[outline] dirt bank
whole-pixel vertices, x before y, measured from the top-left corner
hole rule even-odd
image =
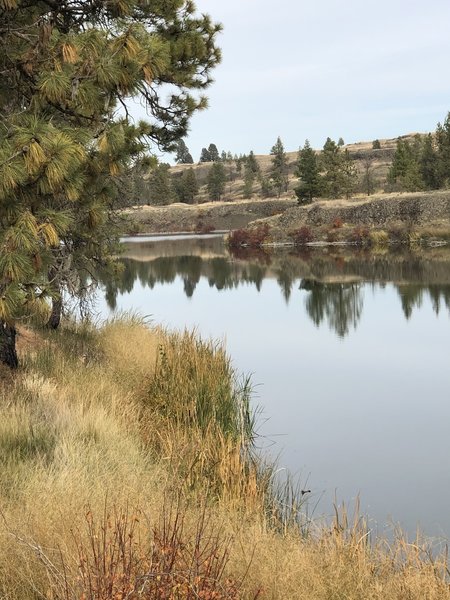
[[[190,231],[229,230],[247,226],[251,221],[279,214],[296,205],[296,200],[285,197],[278,199],[243,200],[234,202],[211,202],[198,205],[188,205],[179,203],[161,207],[151,206],[139,207],[125,211],[128,220],[127,233],[150,233]]]
[[[283,214],[252,222],[250,228],[266,223],[270,226],[270,239],[274,242],[292,242],[291,232],[302,228],[308,227],[316,240],[332,232],[337,235],[340,230],[353,229],[357,226],[363,226],[371,230],[401,227],[417,231],[433,231],[438,238],[441,232],[445,238],[450,230],[450,191],[386,194],[347,200],[321,200],[306,206],[295,206],[286,210]]]

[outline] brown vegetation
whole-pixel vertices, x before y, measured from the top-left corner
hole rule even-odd
[[[358,516],[352,521],[339,509],[333,523],[303,525],[294,498],[291,510],[277,500],[270,468],[257,461],[250,452],[252,424],[246,388],[240,390],[229,361],[219,345],[203,342],[189,333],[177,335],[130,320],[112,322],[99,330],[83,325],[67,327],[60,332],[42,332],[39,347],[22,346],[23,366],[14,379],[0,380],[0,538],[0,597],[7,599],[90,600],[161,599],[248,600],[259,598],[291,600],[368,599],[450,600],[445,554],[435,553],[425,542],[399,539],[392,543],[371,538],[366,523]]]

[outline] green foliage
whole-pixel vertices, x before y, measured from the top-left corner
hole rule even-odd
[[[349,153],[348,149],[345,149],[342,159],[342,192],[348,200],[353,194],[357,183],[358,173],[355,165]]]
[[[244,164],[245,170],[252,173],[255,177],[259,175],[261,170],[258,162],[257,161],[253,151],[250,151],[249,155],[244,158]]]
[[[381,144],[379,140],[377,139],[372,142],[372,149],[379,150],[377,149],[381,149]]]
[[[249,155],[243,159],[244,165],[244,180],[243,197],[247,199],[251,198],[253,194],[254,189],[253,188],[255,180],[260,174],[260,167],[256,159],[253,151],[250,151]]]
[[[339,147],[343,147],[345,144],[344,140],[341,136],[338,141],[338,145]]]
[[[450,178],[450,113],[448,113],[443,125],[438,123],[435,136],[436,139],[438,159],[437,164],[437,179],[440,187],[448,185]]]
[[[320,191],[320,180],[318,163],[315,151],[312,149],[308,140],[306,139],[304,147],[299,149],[297,163],[297,167],[296,174],[300,180],[300,183],[295,190],[299,204],[303,204],[312,202],[313,198],[319,195]]]
[[[271,148],[272,161],[271,178],[278,197],[284,192],[286,192],[288,188],[288,167],[286,154],[280,137],[278,137],[276,144]]]
[[[175,161],[179,164],[193,164],[193,159],[186,144],[183,139],[179,139],[177,143],[176,148],[176,154]]]
[[[156,166],[151,173],[148,184],[149,204],[158,205],[165,205],[170,204],[173,200],[173,192],[170,174],[170,165],[162,163]]]
[[[420,159],[420,172],[425,189],[432,190],[440,188],[439,166],[438,155],[434,145],[432,134],[428,134],[424,141]]]
[[[211,143],[208,148],[208,152],[210,159],[210,161],[215,162],[219,161],[220,160],[220,156],[217,148],[215,144]]]
[[[223,164],[219,162],[215,162],[211,167],[208,173],[207,182],[207,188],[209,196],[213,200],[220,200],[225,190],[226,177],[226,173]]]
[[[201,154],[200,157],[200,162],[209,162],[211,161],[211,157],[209,152],[206,148],[202,148]]]
[[[182,172],[182,174],[172,179],[172,185],[178,201],[191,204],[195,202],[195,196],[197,195],[199,188],[196,176],[193,168],[192,167]]]
[[[324,195],[331,198],[338,198],[342,195],[343,191],[342,157],[339,146],[332,140],[328,137],[323,147],[323,150],[320,159],[321,167],[323,171],[322,182],[322,190]]]
[[[243,194],[243,198],[248,199],[252,198],[253,192],[253,188],[255,177],[252,171],[248,169],[245,170],[244,181]]]
[[[221,26],[213,24],[207,15],[195,15],[195,5],[189,0],[172,2],[129,0],[114,0],[110,2],[20,2],[3,1],[0,16],[2,47],[0,59],[0,256],[10,256],[0,264],[0,321],[13,327],[15,319],[38,311],[38,304],[45,306],[49,298],[60,298],[62,286],[74,293],[81,289],[79,283],[94,264],[105,265],[115,250],[118,233],[115,209],[130,186],[126,176],[153,144],[166,151],[173,151],[177,140],[186,134],[191,115],[207,106],[201,91],[211,83],[210,71],[220,61],[220,52],[214,43]],[[139,98],[146,106],[151,122],[130,123],[126,106],[132,98]],[[160,91],[162,84],[171,86],[172,92],[165,102]],[[125,108],[124,116],[120,116],[119,107]]]
[[[264,198],[273,197],[274,193],[272,182],[270,178],[266,176],[261,176],[260,178],[261,192],[261,196]]]
[[[423,182],[420,167],[421,143],[420,138],[416,139],[413,146],[406,140],[399,138],[397,142],[396,150],[393,161],[388,173],[388,182],[392,184],[398,184],[401,190],[412,191],[423,189]]]

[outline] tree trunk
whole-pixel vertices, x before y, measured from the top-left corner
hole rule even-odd
[[[18,366],[18,359],[16,349],[16,330],[14,326],[10,325],[4,321],[0,319],[0,362],[15,370]]]
[[[60,296],[52,299],[52,307],[50,316],[46,325],[47,328],[50,328],[55,330],[59,327],[61,319],[62,307],[62,300]]]

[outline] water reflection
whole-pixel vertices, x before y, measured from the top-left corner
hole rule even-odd
[[[383,526],[391,515],[413,535],[419,521],[428,534],[450,533],[448,507],[450,500],[450,440],[447,427],[450,420],[448,352],[450,317],[450,251],[444,248],[379,253],[357,252],[340,249],[312,249],[299,253],[288,251],[261,254],[245,250],[231,256],[220,237],[205,239],[183,239],[143,240],[125,245],[122,274],[116,282],[102,278],[109,307],[149,314],[157,323],[174,329],[195,328],[201,336],[224,340],[238,373],[251,374],[255,389],[255,404],[264,411],[259,427],[260,442],[273,457],[282,453],[281,465],[306,477],[311,474],[308,484],[315,501],[325,492],[318,513],[330,513],[334,497],[348,501],[360,494],[363,510]],[[111,314],[101,297],[97,301],[104,316]],[[433,491],[428,494],[417,493],[417,489]]]
[[[425,296],[429,296],[436,315],[444,307],[450,311],[450,252],[446,249],[422,250],[418,253],[402,252],[376,254],[329,249],[308,250],[298,253],[286,251],[269,253],[243,249],[230,254],[220,237],[165,240],[125,244],[125,253],[120,260],[124,269],[116,280],[102,280],[108,306],[112,311],[116,308],[118,295],[131,292],[137,279],[142,287],[152,289],[157,285],[170,284],[181,277],[185,295],[191,299],[201,279],[205,278],[210,286],[220,291],[251,285],[260,291],[266,279],[276,280],[287,305],[291,302],[293,290],[300,290],[307,314],[317,328],[325,323],[341,338],[356,329],[363,313],[364,296],[361,287],[368,282],[375,286],[384,286],[388,281],[396,288],[404,315],[409,320],[415,308],[420,308]]]
[[[326,320],[330,329],[334,331],[342,338],[349,333],[351,327],[356,328],[362,314],[363,304],[363,298],[359,284],[353,283],[346,284],[342,283],[325,284],[314,280],[307,279],[303,279],[300,284],[300,288],[309,292],[308,296],[305,303],[307,313],[316,326],[320,325]]]

